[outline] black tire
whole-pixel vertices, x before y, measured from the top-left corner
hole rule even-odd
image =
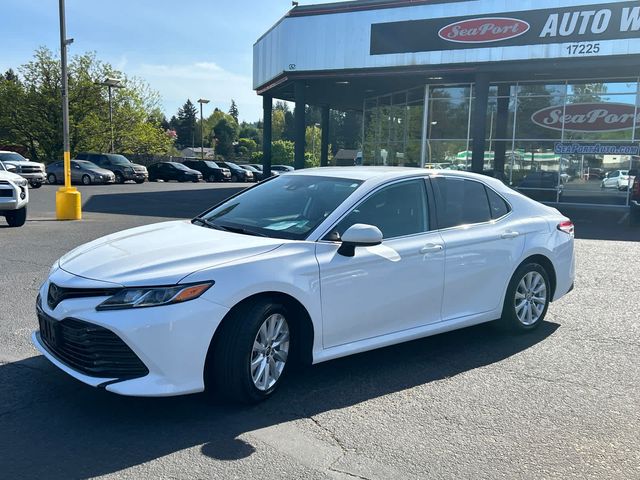
[[[238,178],[236,174],[232,174],[231,178],[231,182],[238,182]]]
[[[215,175],[210,175],[209,177],[208,175],[207,182],[213,183],[217,181],[216,180]]]
[[[545,318],[551,298],[551,285],[547,271],[539,264],[532,262],[521,265],[515,272],[509,284],[506,292],[501,319],[501,324],[506,328],[512,331],[519,332],[524,332],[536,329]],[[544,282],[544,306],[542,311],[536,319],[532,319],[532,323],[527,323],[528,319],[522,320],[519,316],[516,310],[516,293],[520,284],[529,273],[536,279],[538,274]],[[535,298],[542,298],[529,293],[527,294],[532,296],[521,299],[527,302],[535,304]],[[528,308],[525,304],[520,315],[525,315]],[[537,315],[535,308],[532,304],[531,311]]]
[[[144,183],[145,180],[143,179],[136,179],[135,182],[136,184],[140,184]]]
[[[33,181],[35,182],[30,182],[30,186],[31,188],[36,189],[40,188],[42,185],[42,183],[41,182]]]
[[[92,181],[90,176],[85,174],[85,175],[82,176],[81,181],[83,185],[91,185]]]
[[[8,211],[5,212],[5,218],[10,227],[19,227],[23,226],[26,222],[27,216],[27,208],[26,206],[18,210]]]
[[[57,184],[57,178],[55,174],[51,173],[50,172],[47,176],[47,180],[49,184]]]
[[[205,382],[209,393],[231,401],[252,404],[260,402],[272,396],[282,382],[290,366],[292,357],[291,353],[293,341],[292,325],[288,320],[292,318],[285,306],[279,303],[263,299],[246,305],[236,310],[231,317],[226,319],[221,330],[212,344],[207,359],[207,365],[205,373]],[[287,360],[281,373],[273,385],[263,390],[257,388],[252,378],[251,369],[252,349],[260,328],[269,317],[278,313],[283,316],[289,333],[288,352]]]
[[[116,183],[120,184],[124,184],[125,182],[124,176],[119,172],[115,172],[115,177]]]

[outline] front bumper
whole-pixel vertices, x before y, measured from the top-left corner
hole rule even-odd
[[[124,175],[125,180],[148,180],[148,172],[135,171],[133,172],[123,172],[123,177]]]
[[[204,366],[210,342],[217,327],[228,311],[225,307],[201,298],[181,304],[129,310],[96,311],[95,307],[107,297],[90,297],[64,300],[52,310],[43,299],[42,309],[45,314],[57,321],[75,319],[102,327],[112,332],[120,338],[144,364],[150,373],[142,377],[127,379],[89,376],[73,368],[56,355],[43,342],[39,332],[33,332],[32,341],[38,350],[56,366],[81,382],[96,387],[100,386],[113,393],[135,396],[170,396],[204,391]],[[54,283],[64,286],[64,279],[71,285],[78,282],[77,278],[59,270],[52,275]],[[49,284],[47,280],[40,290],[40,297],[45,300]]]
[[[25,187],[16,187],[10,188],[14,195],[10,196],[0,196],[0,211],[6,211],[17,210],[22,208],[28,204],[28,189],[25,185]],[[4,191],[9,190],[4,185],[3,188]],[[24,196],[24,198],[20,197]]]

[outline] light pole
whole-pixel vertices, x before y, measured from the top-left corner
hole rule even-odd
[[[113,121],[112,98],[112,88],[125,88],[122,84],[120,79],[112,78],[107,77],[103,82],[96,82],[96,85],[108,87],[109,111],[109,120],[111,135],[111,144],[110,152],[114,154],[114,136]]]
[[[320,125],[319,123],[315,123],[313,124],[312,137],[312,144],[313,160],[315,165],[316,157],[315,147],[316,141],[316,127],[319,127]]]
[[[67,56],[67,46],[73,42],[73,39],[66,39],[65,5],[64,0],[59,0],[59,13],[60,33],[61,55],[62,106],[63,120],[63,152],[64,174],[64,187],[61,187],[56,193],[56,216],[58,220],[81,220],[81,194],[71,184],[70,159],[69,122],[68,93]]]
[[[201,132],[201,159],[204,160],[204,149],[203,142],[204,144],[203,125],[203,104],[207,104],[211,101],[210,100],[201,98],[197,101],[200,105],[200,110]]]

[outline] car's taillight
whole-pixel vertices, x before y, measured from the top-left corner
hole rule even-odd
[[[574,225],[569,219],[568,221],[564,221],[560,222],[557,226],[557,229],[561,231],[570,235],[573,235],[575,230]]]

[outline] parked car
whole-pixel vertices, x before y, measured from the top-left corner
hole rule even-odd
[[[200,172],[205,180],[209,182],[217,182],[230,181],[231,177],[231,173],[229,169],[218,166],[214,161],[206,160],[183,160],[183,165]]]
[[[272,171],[276,171],[281,173],[285,173],[295,171],[294,167],[287,165],[272,165],[271,168]]]
[[[630,179],[628,170],[615,170],[608,173],[602,181],[601,186],[602,189],[609,188],[615,188],[621,191],[624,191],[628,189],[630,185]]]
[[[27,217],[27,205],[29,201],[28,181],[24,178],[16,173],[17,168],[11,164],[7,166],[0,160],[0,216],[4,216],[10,227],[19,227],[25,224]]]
[[[517,185],[516,190],[533,199],[542,202],[555,202],[562,198],[563,188],[563,183],[559,181],[558,172],[536,171],[530,173]]]
[[[231,182],[254,182],[254,177],[253,172],[246,170],[242,168],[236,164],[231,162],[221,161],[215,162],[222,168],[226,168],[230,170],[231,174]]]
[[[260,170],[250,165],[238,165],[242,168],[252,173],[253,177],[253,181],[256,182],[262,179],[262,170]]]
[[[266,179],[264,175],[263,168],[264,167],[260,164],[248,164],[251,166],[260,171],[259,179],[261,180],[265,180]],[[271,177],[280,175],[280,174],[284,172],[272,169],[270,173],[271,173]]]
[[[531,200],[492,178],[469,173],[440,171],[437,175],[419,168],[327,167],[293,172],[249,188],[187,222],[183,220],[147,225],[107,236],[75,249],[54,264],[35,301],[40,328],[31,338],[38,349],[59,368],[84,383],[124,395],[162,396],[192,393],[207,389],[245,403],[258,402],[274,394],[291,364],[319,362],[498,319],[504,325],[518,332],[532,331],[542,323],[550,303],[571,291],[575,273],[573,223],[556,210]]]
[[[45,166],[43,163],[33,162],[27,159],[18,153],[10,151],[0,151],[0,161],[4,162],[5,166],[12,165],[16,167],[15,173],[26,179],[32,188],[40,188],[45,181]]]
[[[633,175],[633,181],[631,190],[630,195],[630,215],[632,223],[636,224],[640,223],[640,177],[637,170],[634,169],[629,172],[631,177]]]
[[[203,179],[202,173],[177,162],[159,162],[149,166],[149,181],[156,181],[160,180],[167,181],[174,180],[180,182],[186,182],[190,181],[196,183]]]
[[[601,168],[593,167],[595,168],[589,168],[586,175],[588,181],[589,180],[601,180],[605,178],[605,170]]]
[[[70,165],[72,183],[80,183],[84,185],[99,184],[115,183],[115,174],[109,170],[101,168],[91,162],[83,160],[71,160]],[[59,161],[48,165],[46,169],[48,184],[64,183],[64,161]]]
[[[124,183],[127,181],[132,180],[140,184],[148,179],[148,172],[146,167],[142,165],[136,164],[130,161],[124,155],[105,153],[99,153],[81,152],[76,155],[76,159],[81,160],[86,160],[91,162],[102,168],[109,170],[113,172],[117,183]]]

